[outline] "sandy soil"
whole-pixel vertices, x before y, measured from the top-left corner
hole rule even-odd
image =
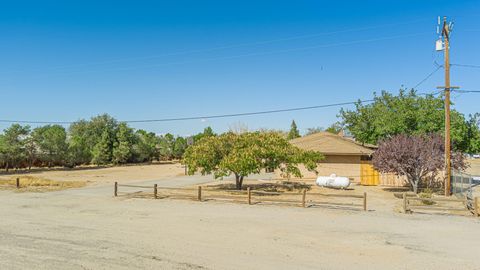
[[[476,252],[480,238],[480,220],[472,218],[428,215],[405,215],[375,210],[374,205],[370,212],[323,209],[307,209],[291,207],[234,204],[214,202],[194,202],[174,200],[117,199],[107,195],[95,198],[72,195],[67,192],[34,194],[0,192],[0,269],[219,269],[480,269],[480,263]]]
[[[480,159],[471,159],[467,162],[469,162],[470,166],[467,170],[467,174],[468,173],[472,175],[480,176]]]
[[[140,165],[124,166],[101,168],[90,167],[67,170],[62,169],[56,170],[50,170],[46,169],[29,173],[27,175],[40,177],[42,178],[63,181],[85,181],[89,183],[89,185],[100,185],[112,183],[116,181],[121,182],[129,182],[153,180],[184,175],[184,167],[178,163],[164,163],[162,164]],[[17,174],[13,173],[0,175],[0,179],[8,179],[18,177],[26,174]]]
[[[310,208],[270,205],[252,205],[211,201],[201,202],[165,199],[159,200],[112,197],[111,181],[145,181],[165,186],[190,186],[211,181],[209,177],[179,177],[183,170],[179,165],[155,165],[103,169],[87,171],[42,172],[43,177],[73,180],[85,179],[93,182],[87,187],[47,193],[16,193],[9,191],[0,191],[0,269],[436,269],[480,269],[477,250],[480,239],[480,219],[471,217],[421,214],[407,215],[396,212],[402,202],[382,188],[354,186],[352,191],[342,191],[360,194],[367,190],[369,197],[369,212],[354,208],[336,209],[326,207]]]

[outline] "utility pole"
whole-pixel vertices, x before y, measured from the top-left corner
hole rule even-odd
[[[451,124],[450,117],[450,93],[451,89],[455,89],[459,87],[451,87],[450,82],[450,59],[449,50],[450,34],[453,27],[453,23],[447,23],[447,17],[444,17],[441,32],[441,38],[437,42],[437,50],[442,50],[443,48],[444,54],[445,84],[443,87],[438,87],[444,89],[445,93],[445,196],[450,196],[451,194],[451,132],[450,128]],[[440,24],[440,17],[439,19],[439,26]],[[442,38],[443,40],[443,47],[442,44]]]

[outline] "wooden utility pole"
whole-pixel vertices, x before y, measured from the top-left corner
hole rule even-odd
[[[445,67],[445,169],[446,171],[445,196],[450,196],[451,186],[451,149],[450,126],[450,70],[449,47],[449,28],[447,22],[447,18],[444,16],[442,34],[444,38],[445,46],[444,50],[445,60],[444,69]]]
[[[443,88],[445,92],[445,157],[445,196],[451,196],[451,177],[452,173],[451,166],[451,132],[450,125],[451,127],[450,110],[450,93],[451,89],[455,89],[459,87],[452,87],[450,84],[450,70],[449,39],[451,31],[452,24],[447,22],[447,18],[443,17],[443,23],[441,33],[443,40],[444,61],[445,77],[445,85],[438,88]]]

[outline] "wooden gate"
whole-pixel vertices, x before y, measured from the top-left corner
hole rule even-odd
[[[361,183],[362,185],[366,185],[375,186],[380,184],[380,175],[378,171],[374,169],[374,168],[370,160],[361,160],[360,171],[360,177]]]

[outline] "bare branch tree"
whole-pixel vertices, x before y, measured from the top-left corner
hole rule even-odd
[[[439,172],[444,168],[444,141],[443,137],[437,134],[423,135],[405,135],[401,134],[381,142],[378,149],[373,156],[373,164],[376,169],[384,173],[393,173],[397,175],[406,177],[413,191],[417,194],[419,185],[423,185],[425,180],[437,177]],[[464,155],[455,151],[452,155],[452,165],[453,169],[464,170],[467,166]]]

